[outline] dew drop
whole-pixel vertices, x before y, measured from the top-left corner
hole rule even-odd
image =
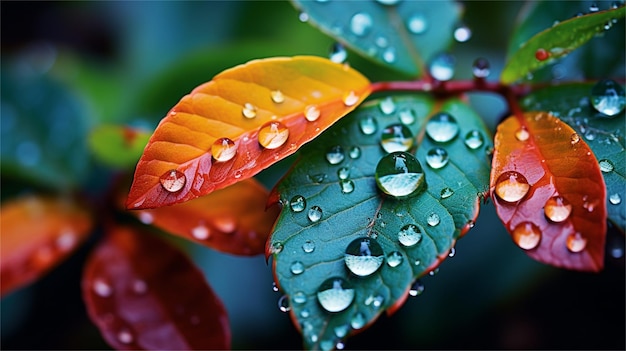
[[[448,257],[452,258],[453,257],[456,255],[456,249],[453,247],[452,247],[449,252]]]
[[[344,179],[339,182],[341,188],[341,192],[345,194],[348,194],[353,192],[355,188],[355,185],[353,181],[348,179]]]
[[[489,76],[490,72],[490,65],[488,60],[484,58],[477,58],[474,62],[472,68],[472,72],[474,77],[479,78],[485,78]]]
[[[355,291],[350,283],[339,277],[334,277],[328,279],[321,284],[317,292],[317,299],[321,306],[328,312],[339,312],[345,310],[354,301]]]
[[[341,338],[345,337],[347,334],[349,330],[349,326],[347,325],[338,325],[340,326],[336,326],[333,330],[336,337]]]
[[[113,291],[113,289],[109,283],[102,279],[95,279],[93,283],[92,288],[93,290],[98,296],[103,297],[108,297],[112,295]]]
[[[466,42],[471,38],[472,34],[472,32],[470,28],[464,25],[460,25],[455,29],[454,33],[454,37],[457,42]]]
[[[364,315],[362,313],[358,312],[352,316],[351,321],[350,319],[350,324],[353,329],[360,329],[364,327],[366,322],[365,319]]]
[[[422,231],[417,225],[413,224],[407,224],[402,227],[398,233],[398,240],[403,246],[410,247],[415,245],[419,243],[422,239]]]
[[[347,51],[344,46],[340,43],[336,42],[331,45],[329,56],[329,59],[334,62],[338,63],[342,63],[346,61],[348,55]]]
[[[375,133],[377,131],[378,127],[378,123],[374,116],[365,116],[359,120],[359,126],[362,133],[366,135],[371,135]]]
[[[456,119],[449,114],[445,112],[439,112],[429,119],[426,125],[426,133],[430,138],[436,142],[444,143],[450,141],[456,137],[459,131],[459,127]]]
[[[398,113],[400,121],[404,124],[406,125],[410,125],[414,123],[416,119],[417,118],[416,113],[413,109],[405,107],[405,108],[400,109]]]
[[[470,149],[474,150],[479,148],[480,147],[484,144],[484,138],[482,134],[477,130],[472,130],[466,134],[465,139],[464,141],[466,146]]]
[[[307,176],[311,182],[312,181],[314,183],[321,184],[327,177],[327,175],[323,173],[318,173],[320,174],[312,174]]]
[[[350,174],[350,169],[347,167],[341,167],[337,172],[338,178],[341,180],[345,180],[349,178]]]
[[[349,151],[349,157],[352,159],[357,159],[359,158],[361,154],[361,150],[360,147],[356,146],[352,146]]]
[[[597,12],[599,11],[599,7],[594,1],[589,7],[589,12],[594,13],[592,12]]]
[[[425,32],[428,28],[428,23],[424,15],[420,13],[416,13],[409,17],[409,18],[407,22],[406,23],[407,28],[411,33],[416,34],[421,34]]]
[[[428,225],[433,227],[438,225],[440,223],[440,219],[439,215],[433,212],[434,213],[429,214],[427,218],[427,221]]]
[[[495,192],[497,196],[505,202],[512,203],[519,201],[526,196],[530,188],[528,182],[524,176],[515,171],[507,171],[500,175],[496,181]]]
[[[313,223],[317,222],[318,221],[321,219],[323,213],[322,209],[318,206],[314,206],[310,208],[308,212],[308,219]]]
[[[289,312],[291,309],[287,295],[283,295],[279,298],[278,302],[278,306],[280,311],[283,312]]]
[[[573,133],[570,137],[570,143],[573,145],[577,144],[580,140],[580,136],[576,133]]]
[[[551,55],[550,52],[543,48],[540,48],[536,50],[535,55],[536,60],[540,61],[544,61],[548,59],[550,56]]]
[[[338,145],[331,147],[329,151],[326,154],[326,160],[327,160],[329,164],[334,165],[341,163],[344,159],[345,158],[344,151],[342,147]]]
[[[517,225],[514,229],[512,234],[514,242],[521,248],[525,250],[529,250],[535,248],[539,243],[541,239],[541,232],[539,228],[534,224],[530,222],[522,222]]]
[[[258,139],[260,145],[267,149],[275,149],[280,147],[285,144],[287,140],[289,135],[289,130],[281,123],[276,121],[272,121],[263,125],[260,129],[258,133]]]
[[[391,6],[398,4],[401,1],[399,0],[375,0],[379,3],[384,5]]]
[[[425,287],[423,283],[419,280],[416,280],[411,286],[410,290],[409,291],[409,295],[414,297],[417,296],[421,295],[425,289]]]
[[[382,56],[383,60],[388,63],[392,63],[396,61],[396,49],[393,47],[388,47],[383,51]]]
[[[624,90],[621,85],[612,80],[601,80],[591,89],[591,101],[594,108],[601,113],[610,117],[614,116],[622,112],[626,105],[626,95]]]
[[[386,97],[386,98],[380,101],[379,106],[380,109],[383,114],[388,115],[393,114],[396,110],[396,104],[392,98],[393,97]]]
[[[387,264],[391,267],[393,268],[398,266],[402,263],[404,258],[403,257],[401,253],[397,251],[392,251],[387,255],[386,260]]]
[[[455,60],[453,56],[448,54],[443,53],[434,57],[429,66],[429,72],[433,78],[439,81],[447,81],[451,79],[454,75],[454,70]]]
[[[587,242],[587,239],[586,239],[578,232],[569,235],[566,240],[566,248],[573,253],[578,253],[584,250],[586,246]]]
[[[381,158],[376,168],[375,175],[377,185],[381,191],[387,194],[398,198],[407,197],[416,193],[425,187],[425,176],[421,165],[417,159],[411,154],[404,152],[393,152]]]
[[[403,124],[393,124],[383,129],[381,136],[381,146],[385,151],[389,153],[399,151],[408,151],[413,145],[413,134],[407,126]]]
[[[524,141],[528,140],[530,135],[526,127],[522,127],[515,132],[515,136],[517,140],[522,141]]]
[[[603,159],[599,161],[600,170],[604,173],[609,173],[613,171],[614,170],[614,166],[612,162],[610,160],[606,159]]]
[[[272,291],[277,292],[279,291],[279,289],[276,283],[277,282],[272,282]]]
[[[313,241],[309,240],[307,240],[302,246],[303,251],[306,253],[312,253],[315,249],[315,244]]]
[[[310,315],[310,311],[308,309],[304,309],[300,312],[300,316],[303,318],[308,318]]]
[[[293,262],[290,268],[290,270],[294,275],[298,275],[304,272],[304,268],[305,268],[303,263],[299,261],[294,261],[296,262]]]
[[[278,242],[274,242],[271,246],[270,251],[271,254],[276,254],[281,253],[284,247],[282,243]]]
[[[448,163],[449,159],[448,154],[446,150],[442,148],[437,147],[433,148],[427,152],[426,159],[427,163],[431,168],[435,169],[439,169],[443,167]]]
[[[197,226],[193,228],[192,227],[191,233],[194,238],[198,240],[205,240],[209,238],[210,234],[209,228],[204,225],[201,224]]]
[[[361,12],[356,14],[351,18],[350,23],[350,29],[352,33],[358,36],[366,36],[370,32],[373,25],[373,21],[371,16],[366,13]]]
[[[301,195],[297,195],[291,198],[289,205],[290,204],[291,211],[298,213],[303,211],[306,207],[306,199]]]
[[[609,196],[609,202],[614,205],[619,205],[621,202],[621,196],[617,193],[615,193]]]
[[[307,300],[307,298],[304,292],[300,291],[296,292],[295,292],[292,297],[294,303],[299,304],[304,304]]]
[[[77,238],[75,233],[70,229],[64,229],[56,239],[56,245],[59,250],[64,251],[68,251],[72,249],[77,243]]]
[[[147,211],[140,211],[138,214],[139,219],[143,224],[147,224],[148,225],[153,223],[154,219],[154,217],[152,213]]]
[[[242,110],[242,113],[244,117],[250,119],[256,117],[257,113],[257,108],[253,105],[250,103],[245,103]]]
[[[545,216],[553,222],[562,222],[566,220],[570,215],[572,210],[572,206],[567,200],[560,196],[554,196],[547,200],[544,209]]]
[[[359,98],[354,91],[350,91],[344,95],[343,100],[344,105],[349,107],[354,105],[358,102]]]
[[[180,191],[184,186],[186,182],[186,178],[184,174],[177,170],[172,169],[161,176],[159,180],[163,188],[167,191],[172,193]]]
[[[302,23],[308,22],[309,18],[309,15],[307,13],[303,12],[300,12],[298,16],[299,21],[304,22]]]
[[[454,192],[451,188],[447,187],[446,187],[441,190],[440,197],[441,199],[445,199],[451,197],[454,193]]]
[[[304,115],[307,121],[312,122],[316,121],[320,117],[321,113],[318,107],[314,105],[310,105],[304,108]]]
[[[356,275],[362,277],[371,275],[382,265],[384,258],[384,254],[382,248],[374,239],[366,238],[359,238],[352,241],[346,248],[344,260],[346,265],[351,272]]]
[[[133,342],[133,336],[130,331],[126,329],[121,329],[117,334],[117,338],[121,343],[125,344],[129,344]]]
[[[237,228],[237,222],[235,218],[231,216],[224,216],[214,219],[213,224],[215,228],[224,233],[234,233]]]
[[[374,307],[379,307],[383,304],[384,300],[384,297],[379,295],[376,296],[370,295],[364,300],[365,305],[369,306],[371,305]]]
[[[231,160],[236,155],[237,149],[235,143],[231,139],[227,138],[220,138],[215,141],[211,147],[211,153],[214,159],[219,162],[223,162]]]

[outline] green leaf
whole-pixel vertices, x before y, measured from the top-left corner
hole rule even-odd
[[[626,225],[626,202],[624,190],[626,182],[626,157],[624,133],[624,128],[626,117],[624,110],[611,118],[597,111],[591,104],[591,91],[594,84],[584,84],[580,83],[551,87],[534,92],[522,100],[522,105],[525,110],[548,111],[558,117],[569,125],[577,132],[580,142],[586,142],[600,162],[603,173],[607,191],[607,210],[609,219],[623,232]],[[575,135],[573,141],[577,140]]]
[[[105,125],[101,125],[92,130],[88,138],[90,150],[95,157],[101,162],[111,167],[132,170],[135,166],[141,155],[150,137],[150,132],[123,126]]]
[[[472,226],[478,212],[480,198],[487,189],[489,178],[489,163],[485,150],[490,150],[491,137],[479,117],[466,105],[454,98],[440,104],[429,96],[421,95],[387,97],[366,103],[301,150],[301,157],[287,177],[275,189],[274,198],[284,206],[266,251],[273,255],[275,276],[280,287],[290,301],[292,317],[303,333],[306,348],[328,349],[338,341],[371,323],[385,310],[392,312],[402,304],[416,278],[434,269],[445,259],[459,237]],[[383,194],[376,185],[375,170],[382,157],[392,157],[381,146],[381,138],[392,140],[382,134],[389,126],[396,126],[389,129],[399,134],[405,126],[412,136],[395,146],[416,144],[408,150],[421,163],[426,186],[408,198],[399,199]],[[378,243],[382,250],[382,266],[372,274],[361,276],[350,272],[343,260],[348,245],[359,239],[368,239],[373,254]],[[327,312],[318,301],[317,290],[330,277],[341,278],[354,289],[354,299],[346,309],[338,312]],[[438,143],[423,134],[426,120],[438,110],[446,111],[458,121],[458,135],[448,142]],[[438,169],[433,169],[426,160],[427,153],[436,146],[445,149],[449,157],[448,164]],[[400,245],[398,234],[406,225],[421,231],[421,241],[411,246]],[[471,149],[466,145],[465,136],[475,130],[478,136]],[[408,239],[412,238],[411,232],[405,232]],[[357,241],[356,247],[364,245]]]
[[[382,1],[313,1],[291,0],[311,24],[358,53],[379,63],[412,76],[419,76],[423,74],[426,64],[437,54],[446,50],[452,41],[454,28],[458,23],[462,8],[458,3],[451,1],[421,2],[415,1],[403,1],[387,5]]]
[[[612,27],[614,21],[624,18],[626,12],[626,8],[622,6],[616,9],[612,9],[575,17],[558,23],[534,36],[520,46],[518,50],[510,54],[506,64],[501,74],[501,82],[508,84],[512,83],[559,58],[564,57],[596,36],[600,35],[606,31],[606,27]]]

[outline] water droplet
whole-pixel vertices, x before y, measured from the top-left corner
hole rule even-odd
[[[279,290],[278,286],[277,286],[276,282],[272,282],[272,289],[274,292],[278,292]]]
[[[384,150],[389,153],[399,151],[408,151],[413,145],[413,134],[407,126],[403,124],[393,124],[383,129],[381,137],[381,145]]]
[[[323,213],[321,208],[318,206],[314,206],[310,208],[308,212],[308,217],[311,222],[314,223],[320,220],[322,216]]]
[[[237,170],[236,172],[235,170],[234,177],[236,179],[242,178],[241,177],[243,172],[241,170]]]
[[[117,334],[117,338],[121,343],[125,344],[129,344],[133,342],[133,336],[130,331],[126,329],[121,329]]]
[[[409,295],[414,297],[417,296],[421,295],[425,289],[425,287],[423,283],[420,280],[416,280],[412,285],[409,291]]]
[[[146,282],[140,279],[137,279],[133,281],[132,288],[133,292],[139,295],[145,294],[148,290],[148,286],[147,286]]]
[[[333,43],[330,49],[329,59],[334,62],[338,63],[342,63],[346,61],[348,55],[347,51],[344,46],[340,43],[338,42],[334,42],[336,43]]]
[[[417,118],[416,113],[413,109],[406,107],[401,109],[400,109],[398,113],[400,121],[404,124],[406,125],[410,125],[414,123],[416,119]]]
[[[439,268],[435,268],[435,269],[430,271],[429,274],[430,276],[434,276],[439,272]]]
[[[237,151],[236,145],[231,139],[227,138],[218,138],[213,144],[211,148],[211,153],[214,159],[219,162],[223,162],[231,160],[235,155]]]
[[[598,5],[594,2],[589,6],[589,12],[593,13],[594,12],[598,12],[599,10],[599,9]]]
[[[312,253],[315,249],[315,244],[313,241],[309,240],[307,240],[302,246],[303,251],[306,253]]]
[[[334,333],[338,338],[342,338],[346,336],[349,330],[349,326],[347,325],[339,325],[334,328]]]
[[[235,218],[231,216],[223,216],[216,218],[213,220],[213,224],[215,228],[223,233],[233,233],[237,228],[237,222]]]
[[[310,105],[306,107],[305,106],[304,115],[305,117],[308,121],[313,122],[317,120],[320,117],[321,113],[318,107],[314,105]]]
[[[359,120],[359,126],[362,133],[366,135],[371,135],[375,133],[377,131],[378,127],[378,123],[374,116],[365,116]]]
[[[382,57],[384,61],[388,63],[392,63],[396,61],[396,49],[393,47],[387,47],[383,52]]]
[[[448,257],[452,258],[453,257],[454,257],[456,253],[456,249],[453,247],[452,247],[449,252],[448,255]]]
[[[355,185],[353,181],[348,179],[344,179],[339,182],[341,188],[341,192],[345,194],[348,194],[353,192],[355,188]]]
[[[304,265],[303,263],[299,261],[294,261],[296,262],[293,262],[290,268],[291,272],[295,275],[296,275],[300,274],[304,272]]]
[[[108,297],[112,295],[113,291],[113,289],[110,284],[103,279],[95,279],[92,286],[93,291],[99,296],[102,297]]]
[[[515,171],[507,171],[500,175],[496,181],[495,192],[497,196],[505,202],[514,203],[525,197],[531,187],[524,176]]]
[[[490,72],[490,65],[488,60],[484,58],[477,58],[474,62],[472,68],[472,72],[474,77],[479,78],[485,78],[489,76]]]
[[[359,158],[361,154],[361,150],[360,147],[356,146],[352,146],[349,151],[349,157],[352,159],[357,159]]]
[[[429,66],[429,72],[433,78],[439,81],[447,81],[451,79],[454,74],[454,70],[455,60],[453,56],[448,54],[443,53],[434,57]]]
[[[358,36],[363,36],[368,35],[373,25],[373,21],[371,16],[366,13],[361,12],[356,14],[351,18],[350,23],[350,29],[352,33]]]
[[[181,190],[184,186],[186,182],[186,178],[184,174],[177,170],[172,169],[164,174],[160,177],[160,182],[163,188],[167,191],[173,193]]]
[[[433,140],[437,142],[444,143],[450,141],[456,137],[459,131],[459,127],[457,122],[455,118],[449,114],[445,112],[439,112],[430,118],[426,125],[426,134]]]
[[[566,240],[566,246],[568,250],[574,253],[578,253],[584,250],[586,246],[587,242],[587,239],[586,239],[578,232],[569,235]]]
[[[515,136],[517,140],[521,141],[525,141],[528,140],[530,135],[526,127],[523,126],[515,132]]]
[[[441,190],[440,197],[441,199],[445,199],[448,198],[454,194],[454,192],[451,188],[447,187],[446,187]]]
[[[289,204],[292,211],[298,213],[298,212],[302,212],[306,207],[306,200],[303,196],[299,195],[295,195],[297,196],[292,197]]]
[[[340,180],[344,180],[349,178],[350,174],[350,171],[348,167],[341,167],[337,172],[338,177]]]
[[[422,237],[422,231],[417,225],[413,224],[407,224],[402,227],[398,233],[398,241],[404,246],[409,247],[413,246],[417,244],[421,241]]]
[[[427,217],[427,221],[428,225],[433,226],[433,227],[436,226],[440,223],[440,217],[436,213],[432,213]]]
[[[147,211],[140,211],[138,214],[139,220],[143,223],[148,225],[153,223],[154,219],[154,217],[152,213]]]
[[[332,147],[331,148],[326,154],[326,160],[332,165],[338,164],[342,162],[345,158],[344,151],[342,147],[338,145]]]
[[[560,196],[554,196],[547,200],[544,209],[545,216],[549,219],[554,222],[560,222],[564,221],[568,218],[571,213],[572,209],[571,204],[567,200]]]
[[[345,344],[341,341],[338,341],[335,346],[335,348],[339,350],[343,350],[345,348]]]
[[[250,119],[256,117],[257,113],[257,108],[253,105],[250,103],[245,103],[242,110],[242,113],[244,117]]]
[[[414,34],[421,34],[425,32],[428,28],[428,24],[426,19],[424,15],[420,13],[417,13],[410,16],[406,24],[407,27],[410,32]]]
[[[270,252],[272,254],[276,254],[280,253],[283,249],[283,244],[279,242],[274,242],[271,247]]]
[[[389,266],[393,268],[399,266],[402,262],[404,258],[403,257],[401,253],[397,251],[391,251],[387,256],[386,261]]]
[[[345,106],[352,106],[356,104],[358,102],[359,98],[354,91],[349,91],[351,92],[346,93],[343,98],[343,102]]]
[[[615,193],[609,196],[609,202],[614,205],[617,205],[621,203],[621,196],[617,193]]]
[[[437,147],[433,148],[427,152],[426,159],[427,163],[431,168],[435,169],[439,169],[443,167],[448,163],[449,159],[448,154],[446,150],[442,148]]]
[[[299,21],[303,22],[308,22],[309,18],[309,15],[307,13],[303,12],[300,12],[298,16]]]
[[[204,225],[201,224],[197,226],[193,228],[192,227],[191,233],[194,238],[198,240],[205,240],[209,238],[210,234],[209,228]]]
[[[383,114],[388,115],[393,114],[396,110],[396,105],[392,98],[393,97],[386,97],[386,98],[380,101],[379,106],[380,109]]]
[[[382,248],[375,240],[368,238],[358,238],[353,241],[347,246],[344,259],[346,265],[351,272],[356,275],[362,277],[371,275],[382,265],[384,258],[384,254]]]
[[[543,48],[540,48],[536,50],[535,54],[535,58],[539,61],[543,61],[547,60],[550,56],[551,55],[550,52]]]
[[[279,298],[278,302],[278,306],[280,311],[283,312],[287,312],[291,310],[291,305],[290,307],[289,301],[287,295],[283,295]]]
[[[421,165],[417,159],[411,154],[404,152],[393,152],[381,158],[376,168],[375,174],[376,182],[380,190],[389,195],[400,198],[409,196],[415,194],[425,186],[425,176]]]
[[[590,129],[586,131],[584,135],[587,140],[591,141],[595,140],[597,135],[595,131],[591,129]]]
[[[364,327],[366,322],[365,319],[364,315],[362,313],[358,312],[352,316],[351,321],[350,319],[350,324],[353,329],[360,329]]]
[[[477,130],[473,130],[469,132],[468,132],[465,137],[465,141],[464,141],[466,146],[471,149],[474,150],[480,147],[484,144],[484,138],[482,134]]]
[[[577,144],[580,140],[580,138],[578,134],[577,133],[573,133],[570,138],[570,141],[572,145],[573,145]]]
[[[379,307],[383,304],[384,300],[384,297],[379,295],[376,296],[370,295],[364,300],[365,305],[369,306],[371,305],[374,307]]]
[[[375,0],[379,3],[384,5],[391,6],[398,4],[401,1],[399,0]]]
[[[289,130],[281,123],[276,121],[272,121],[263,125],[260,129],[258,133],[258,139],[260,145],[267,149],[275,149],[285,144],[287,140],[289,135]]]
[[[612,80],[601,80],[591,89],[591,101],[594,108],[603,114],[612,117],[622,112],[626,105],[626,95],[624,90],[621,85]]]
[[[308,318],[310,315],[310,311],[307,309],[303,309],[302,311],[301,309],[300,316],[303,318]]]
[[[461,42],[466,42],[471,38],[472,34],[472,32],[470,28],[464,25],[460,25],[455,29],[454,33],[454,37],[456,41]]]
[[[295,292],[292,297],[294,303],[299,304],[304,304],[307,300],[307,298],[304,292],[300,291],[296,292]]]
[[[610,160],[606,159],[603,159],[599,161],[600,170],[605,173],[609,173],[613,171],[614,170],[614,166],[612,162]]]
[[[279,104],[284,102],[285,101],[285,97],[283,93],[279,90],[275,90],[270,92],[271,100],[275,103]]]
[[[344,310],[354,301],[355,292],[351,284],[343,279],[338,277],[334,277],[326,280],[320,286],[317,293],[317,298],[322,307],[329,312],[339,312]]]
[[[521,248],[525,250],[529,250],[535,248],[539,243],[541,239],[541,232],[539,228],[534,224],[530,222],[522,222],[517,225],[514,229],[512,234],[514,242]]]
[[[310,182],[311,181],[314,183],[321,184],[327,177],[327,175],[323,173],[318,173],[320,174],[314,174],[306,176],[309,178]]]

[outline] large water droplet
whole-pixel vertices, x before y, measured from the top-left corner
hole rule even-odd
[[[514,229],[512,234],[514,242],[521,248],[525,250],[529,250],[535,248],[539,243],[541,239],[541,232],[539,228],[534,224],[530,222],[522,222],[517,225]]]
[[[568,218],[571,213],[572,209],[571,204],[567,200],[560,196],[554,196],[547,200],[544,209],[545,216],[549,219],[554,222],[560,222],[564,221]]]
[[[209,228],[206,226],[202,224],[201,224],[197,226],[193,228],[192,227],[191,233],[194,238],[198,240],[205,240],[209,238],[210,234]]]
[[[409,128],[403,124],[394,124],[383,129],[381,137],[381,145],[384,150],[389,153],[399,151],[408,151],[412,147],[413,143],[413,135]]]
[[[614,166],[612,162],[610,160],[606,159],[603,159],[599,161],[600,170],[604,173],[609,173],[613,171],[614,170]]]
[[[284,94],[279,90],[275,90],[270,92],[271,100],[275,103],[279,104],[284,102],[285,100]]]
[[[339,183],[341,188],[341,192],[345,194],[348,194],[353,192],[355,188],[355,185],[353,181],[348,179],[343,179],[339,181]]]
[[[568,250],[574,253],[578,253],[584,250],[586,246],[587,242],[587,239],[586,239],[578,232],[569,235],[566,240],[566,246]]]
[[[231,139],[227,138],[218,138],[213,144],[211,148],[211,153],[214,159],[219,162],[223,162],[231,160],[236,155],[237,149],[235,143]]]
[[[410,125],[414,123],[417,117],[417,113],[412,109],[407,107],[400,109],[398,113],[400,121],[402,123],[406,125]]]
[[[402,263],[404,258],[400,252],[396,251],[391,251],[387,256],[386,261],[389,266],[393,268],[398,266]]]
[[[309,240],[308,240],[303,243],[302,248],[305,253],[312,253],[315,249],[315,244],[313,241]]]
[[[242,113],[244,117],[250,119],[256,117],[257,113],[257,108],[253,105],[250,103],[245,103],[242,110]]]
[[[454,192],[451,188],[447,187],[446,187],[441,190],[440,197],[441,199],[445,199],[448,198],[454,194]]]
[[[619,205],[621,202],[621,197],[618,193],[614,193],[609,196],[609,202],[614,205]]]
[[[440,219],[439,215],[433,212],[428,215],[427,220],[428,225],[433,227],[438,225],[440,223]]]
[[[323,211],[322,210],[319,206],[314,206],[310,208],[307,215],[308,215],[309,220],[314,223],[318,221],[322,218]]]
[[[344,105],[349,107],[354,105],[358,102],[359,98],[354,91],[350,91],[344,95],[343,100]]]
[[[404,152],[393,152],[381,158],[376,168],[375,174],[376,182],[380,190],[389,195],[400,198],[409,196],[415,194],[425,186],[425,176],[422,167],[417,159],[411,154]]]
[[[291,310],[291,307],[289,303],[289,299],[288,299],[287,295],[283,295],[279,298],[278,302],[278,306],[280,311],[283,312],[287,312]]]
[[[361,154],[361,150],[360,147],[356,146],[352,146],[349,151],[349,157],[352,159],[357,159],[359,158]]]
[[[591,89],[591,102],[595,109],[604,114],[611,117],[616,115],[623,111],[626,105],[626,95],[624,90],[621,85],[612,80],[601,80]]]
[[[298,212],[302,212],[306,207],[306,200],[303,196],[299,195],[295,195],[290,201],[290,207],[292,211],[298,213]]]
[[[355,292],[350,283],[339,277],[335,277],[325,280],[320,286],[317,293],[317,298],[321,306],[328,312],[339,312],[345,310],[354,301]]]
[[[449,159],[448,154],[445,149],[437,147],[433,148],[427,152],[426,159],[427,163],[431,168],[435,169],[439,169],[443,167],[448,163]]]
[[[477,58],[474,62],[472,68],[472,72],[474,77],[479,78],[485,78],[489,76],[490,72],[490,65],[488,60],[484,58]]]
[[[398,233],[398,241],[404,246],[409,247],[413,246],[417,244],[421,241],[422,237],[422,231],[417,225],[413,224],[407,224],[402,227]]]
[[[426,134],[434,141],[442,143],[450,141],[457,136],[459,131],[459,127],[457,122],[455,118],[449,114],[445,112],[439,112],[430,118],[426,125]]]
[[[111,285],[103,279],[95,279],[92,285],[92,289],[98,296],[103,297],[108,297],[112,295],[113,291],[113,289]]]
[[[382,113],[386,115],[389,115],[395,112],[396,109],[396,105],[392,97],[386,97],[386,98],[380,101],[379,107]]]
[[[342,63],[346,61],[348,55],[347,51],[344,46],[340,43],[338,42],[334,42],[336,43],[333,43],[330,50],[329,59],[334,62],[338,63]]]
[[[267,149],[275,149],[285,144],[288,138],[289,134],[289,130],[281,123],[276,121],[272,121],[265,124],[261,127],[258,133],[258,139],[260,145]]]
[[[305,268],[303,263],[300,261],[296,261],[294,262],[293,262],[290,268],[290,270],[294,275],[298,275],[302,273],[303,273]]]
[[[359,120],[359,126],[362,133],[366,135],[371,135],[375,133],[377,131],[378,127],[378,123],[374,116],[365,116]]]
[[[432,77],[440,81],[447,81],[451,79],[454,75],[454,70],[455,60],[453,56],[448,54],[443,53],[438,55],[434,57],[429,66],[429,71]]]
[[[515,171],[507,171],[500,175],[496,181],[495,192],[497,196],[505,202],[514,203],[525,197],[531,187],[524,176]]]
[[[347,246],[345,254],[345,264],[352,273],[358,276],[367,276],[373,274],[382,265],[384,258],[384,254],[382,248],[375,240],[368,238],[358,238],[353,241]]]
[[[420,13],[416,13],[409,17],[409,18],[407,22],[406,23],[407,28],[411,33],[416,34],[421,34],[425,32],[428,28],[428,23],[424,15]]]
[[[373,25],[373,21],[371,16],[366,13],[361,12],[356,14],[351,18],[350,23],[350,29],[352,33],[358,36],[365,36],[370,32]]]
[[[328,162],[332,165],[338,164],[342,162],[345,158],[344,151],[342,147],[338,145],[332,147],[331,148],[326,154],[326,158]]]
[[[308,105],[310,106],[305,107],[304,114],[305,118],[310,122],[313,122],[320,118],[321,112],[317,106],[313,105]]]
[[[414,297],[417,296],[421,295],[425,289],[425,287],[423,283],[419,280],[416,280],[411,286],[410,290],[409,291],[409,295]]]
[[[177,170],[172,169],[161,176],[159,180],[163,188],[167,191],[172,193],[180,191],[184,186],[186,182],[186,178],[184,174]]]
[[[362,313],[358,312],[352,316],[351,321],[350,319],[350,324],[353,329],[360,329],[364,327],[366,322],[364,315]]]
[[[474,150],[479,148],[480,147],[484,144],[484,138],[482,134],[477,130],[472,130],[466,134],[465,139],[464,141],[466,146],[470,149]]]

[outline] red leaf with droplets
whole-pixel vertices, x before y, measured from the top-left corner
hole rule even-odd
[[[346,65],[335,63],[323,58],[308,56],[255,60],[220,73],[213,80],[198,87],[180,101],[161,122],[152,136],[137,166],[133,183],[126,204],[129,209],[153,208],[183,202],[203,195],[250,177],[296,151],[300,146],[314,138],[343,116],[360,104],[370,93],[370,82],[359,73]]]
[[[153,225],[174,234],[223,252],[240,255],[255,255],[263,253],[267,238],[280,211],[277,205],[266,209],[268,191],[253,177],[214,192],[206,196],[184,203],[161,208],[132,211],[142,222]]]
[[[230,345],[230,331],[226,312],[221,302],[206,282],[203,275],[184,254],[153,235],[128,227],[117,227],[108,231],[106,239],[100,244],[87,262],[83,276],[82,289],[90,317],[98,327],[106,341],[116,349],[176,350],[193,349],[228,349]]]
[[[91,214],[70,200],[35,196],[28,196],[3,203],[0,213],[1,243],[1,287],[0,291],[2,295],[12,290],[27,284],[38,278],[69,256],[85,239],[89,233],[92,225]]]
[[[524,249],[529,256],[541,262],[564,268],[586,271],[599,271],[603,268],[606,227],[606,191],[599,165],[587,144],[567,125],[553,116],[543,112],[529,112],[522,118],[510,117],[499,125],[495,138],[495,148],[490,181],[492,194],[498,215],[517,244]]]

